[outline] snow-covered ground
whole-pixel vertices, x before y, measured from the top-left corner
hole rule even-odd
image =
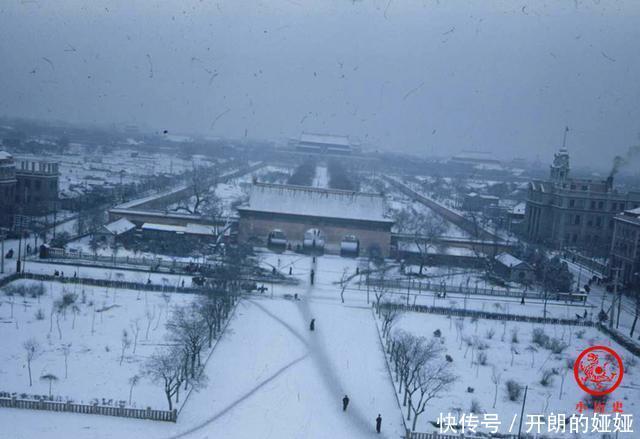
[[[326,166],[316,166],[316,173],[313,182],[313,187],[324,188],[329,188],[329,179],[328,170]]]
[[[141,365],[157,349],[165,344],[165,323],[173,307],[182,306],[192,302],[195,296],[190,294],[168,294],[76,285],[66,285],[56,282],[37,282],[21,280],[9,285],[43,285],[45,294],[38,298],[16,296],[10,297],[0,292],[0,329],[3,341],[0,353],[0,391],[45,395],[48,394],[48,383],[39,378],[44,375],[52,374],[59,378],[52,386],[52,395],[87,403],[94,398],[118,401],[128,400],[130,377],[141,374]],[[133,391],[132,406],[165,409],[162,389],[143,377]],[[33,386],[29,386],[23,343],[30,338],[36,339],[43,351],[32,363]],[[54,302],[60,300],[65,292],[75,294],[77,300],[62,314],[53,312]],[[126,350],[120,365],[122,331],[127,331],[132,342],[138,327],[138,337],[135,354],[132,346]],[[62,352],[65,345],[69,347],[68,370],[65,374],[65,357]]]
[[[524,414],[535,414],[564,413],[568,416],[576,412],[576,404],[584,398],[584,393],[575,382],[572,369],[567,366],[567,359],[575,359],[582,350],[592,345],[608,345],[621,355],[626,365],[623,383],[608,401],[607,413],[611,412],[613,401],[622,401],[625,412],[637,414],[640,406],[640,369],[633,355],[617,344],[612,342],[595,329],[566,326],[480,320],[475,323],[468,319],[450,318],[428,314],[404,313],[393,330],[404,330],[419,336],[431,338],[436,330],[441,330],[441,338],[447,353],[453,358],[452,366],[459,379],[448,392],[433,402],[419,421],[419,431],[437,430],[428,421],[436,421],[440,413],[458,415],[471,412],[472,401],[476,400],[484,413],[497,413],[503,422],[501,433],[508,433],[507,427],[516,413],[518,417],[523,400],[509,401],[506,390],[506,381],[513,380],[529,388]],[[532,343],[532,331],[536,328],[542,328],[548,336],[557,338],[569,344],[562,354],[555,354]],[[462,340],[475,337],[487,347],[482,351],[467,349],[467,344]],[[546,387],[540,383],[543,371],[554,369],[558,372]],[[494,369],[500,377],[495,408],[493,402],[496,388],[492,378]],[[484,352],[487,357],[486,365],[478,364],[478,352]],[[517,343],[512,342],[514,331],[517,331]],[[564,382],[562,396],[559,391],[564,376]]]
[[[367,266],[366,260],[327,255],[318,257],[315,266],[311,257],[290,252],[274,253],[258,248],[259,263],[299,278],[301,284],[294,286],[268,285],[265,294],[246,297],[240,302],[234,316],[207,364],[208,383],[201,391],[191,394],[180,413],[177,424],[97,416],[8,409],[0,409],[0,423],[5,427],[9,422],[11,438],[164,438],[327,438],[331,437],[362,438],[375,435],[374,420],[379,412],[383,419],[383,437],[399,438],[404,430],[402,415],[387,368],[371,307],[373,292],[368,305],[366,288],[357,285],[357,275],[344,292],[344,304],[340,299],[339,282],[344,273],[351,274]],[[593,342],[611,344],[599,331],[588,329],[578,338],[580,328],[545,325],[546,334],[572,343],[559,358],[552,356],[544,349],[531,353],[531,330],[542,325],[479,320],[477,325],[466,319],[461,332],[487,343],[488,362],[503,369],[496,408],[492,408],[494,391],[490,366],[471,365],[471,352],[465,356],[456,333],[456,318],[405,312],[395,327],[429,337],[439,328],[456,370],[462,377],[453,390],[429,405],[418,426],[419,431],[434,429],[428,421],[455,408],[468,412],[474,397],[484,410],[510,420],[520,406],[505,399],[504,384],[510,377],[530,386],[526,413],[534,414],[551,411],[572,413],[581,396],[566,367],[564,357],[573,356]],[[544,308],[543,302],[530,300],[522,306],[518,299],[448,295],[443,299],[425,292],[408,298],[413,303],[541,316]],[[614,399],[623,401],[627,413],[636,413],[638,404],[636,366],[632,366]],[[123,316],[120,321],[131,320],[144,302],[144,295],[137,301],[137,292],[119,291],[116,302],[127,306],[114,309]],[[107,342],[119,347],[122,328],[96,346],[107,366],[118,368],[117,354],[103,350]],[[548,302],[548,316],[572,317],[583,312],[584,306]],[[81,275],[102,278],[118,271],[125,280],[148,275],[136,271],[81,268]],[[1,362],[13,368],[11,373],[0,375],[1,388],[15,374],[16,388],[24,385],[24,376],[14,369],[25,362],[17,352],[11,360]],[[554,367],[566,374],[562,400],[558,392],[562,374],[555,376],[549,388],[538,384],[542,371]],[[406,291],[389,291],[384,300],[406,301]],[[154,395],[153,406],[163,408],[165,403],[161,390],[149,388]],[[514,367],[510,367],[512,331],[518,329]],[[56,265],[28,263],[27,267],[49,273]],[[346,392],[352,400],[346,414],[341,411],[341,398]],[[140,405],[147,391],[141,387],[134,389],[134,400]],[[83,391],[57,392],[56,387],[66,385],[62,380],[54,386],[54,393],[78,397]],[[153,273],[153,283],[166,276],[172,286],[180,277]],[[0,329],[3,333],[20,334],[14,325],[3,324]],[[68,315],[63,328],[63,337],[73,336]],[[611,345],[631,364],[631,356],[616,344]],[[31,317],[35,311],[23,312],[17,302],[13,313]],[[45,319],[40,332],[45,344],[49,321]],[[48,363],[59,368],[61,356],[51,352],[55,361]],[[310,332],[308,326],[311,318],[316,318],[316,331]],[[173,294],[171,304],[189,297]],[[105,297],[104,289],[96,289],[95,298]],[[52,343],[57,343],[57,330],[54,322]],[[315,271],[314,286],[310,285],[310,269]],[[8,310],[4,303],[0,308],[0,315],[5,316]],[[490,340],[486,334],[492,327],[495,332]],[[139,344],[138,349],[142,353],[147,347]],[[22,340],[16,336],[15,344],[19,346]],[[79,314],[76,325],[84,318]],[[300,300],[291,299],[297,293]]]
[[[180,274],[174,274],[162,272],[153,272],[143,271],[144,267],[135,270],[130,267],[126,267],[112,268],[95,266],[86,266],[48,262],[43,262],[44,260],[27,260],[24,266],[23,272],[38,274],[42,274],[52,276],[56,270],[63,272],[65,277],[71,277],[75,274],[81,278],[90,278],[104,280],[117,280],[126,282],[145,283],[149,282],[158,285],[165,285],[168,289],[178,286],[182,286],[183,280],[185,287],[192,287],[192,276],[188,276]]]
[[[386,202],[388,207],[393,211],[401,210],[407,208],[412,209],[416,212],[424,216],[437,216],[438,214],[428,207],[421,203],[410,199],[410,198],[399,193],[394,193],[392,198],[388,198]],[[469,238],[470,235],[458,226],[450,222],[445,220],[446,229],[442,236],[452,238]]]
[[[318,282],[311,286],[307,283],[296,287],[275,287],[272,293],[246,299],[241,302],[231,323],[207,364],[208,385],[199,392],[192,394],[181,412],[176,424],[94,416],[7,409],[0,410],[0,422],[4,425],[11,419],[10,433],[12,438],[38,437],[43,438],[71,437],[78,438],[164,438],[175,437],[198,438],[214,437],[235,438],[365,438],[374,435],[375,418],[379,413],[383,416],[382,437],[399,438],[405,430],[386,367],[371,309],[360,299],[347,301],[347,307],[339,302],[334,282],[340,276],[343,260],[353,268],[357,261],[321,257],[315,267]],[[287,269],[291,266],[295,274],[305,281],[312,266],[311,257],[271,255],[265,255],[264,260]],[[346,393],[352,400],[346,413],[342,411],[341,400]],[[282,295],[299,293],[300,301],[285,300]],[[311,318],[316,318],[316,330],[310,333],[308,326]]]

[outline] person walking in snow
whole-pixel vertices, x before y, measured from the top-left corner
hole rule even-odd
[[[310,323],[310,331],[314,331],[315,329],[315,319],[313,318]]]
[[[381,425],[382,419],[380,414],[378,414],[378,416],[376,419],[376,432],[379,434],[381,431]]]
[[[350,400],[349,399],[347,395],[346,394],[342,400],[343,404],[343,411],[347,411],[346,410]]]
[[[313,285],[314,285],[314,283],[315,273],[313,269],[312,269],[310,273],[310,284]]]

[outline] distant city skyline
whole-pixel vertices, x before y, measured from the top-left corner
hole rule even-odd
[[[605,2],[583,2],[516,4],[507,1],[435,2],[340,1],[302,3],[280,0],[267,3],[186,1],[182,3],[62,0],[58,2],[10,2],[0,7],[0,49],[3,59],[1,70],[0,115],[63,120],[76,123],[134,124],[147,128],[225,138],[284,139],[305,131],[348,134],[380,149],[422,155],[448,155],[465,150],[491,151],[499,159],[519,157],[546,162],[561,145],[565,125],[571,127],[567,144],[576,165],[603,166],[639,142],[640,60],[636,55],[640,38],[640,3],[625,0],[612,5]]]

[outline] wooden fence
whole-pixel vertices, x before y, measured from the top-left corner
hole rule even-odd
[[[393,308],[406,311],[463,317],[474,317],[495,320],[517,321],[535,323],[543,323],[580,326],[592,327],[597,326],[590,320],[565,319],[561,318],[548,318],[537,316],[528,316],[509,314],[497,313],[485,311],[442,307],[423,305],[408,305],[397,303],[383,303],[379,306],[383,308]]]
[[[483,311],[439,307],[424,305],[408,305],[397,303],[382,303],[380,307],[389,307],[398,309],[403,311],[407,311],[464,317],[474,317],[494,320],[527,322],[532,323],[569,325],[589,327],[594,327],[612,339],[625,348],[635,356],[640,357],[640,345],[630,338],[615,330],[611,330],[605,324],[597,323],[587,320],[556,318],[547,318],[536,316],[528,316],[498,313]]]
[[[164,410],[155,410],[148,407],[144,409],[131,408],[84,404],[80,404],[71,402],[66,402],[42,400],[32,400],[24,399],[0,397],[0,407],[65,412],[113,416],[160,421],[176,422],[177,418],[177,410],[168,411]]]
[[[408,439],[462,439],[466,438],[470,439],[477,438],[485,438],[488,436],[464,435],[466,434],[455,435],[449,434],[427,433],[412,432],[407,430],[405,438]],[[510,439],[516,439],[519,437],[516,435],[500,435],[499,438]],[[524,435],[523,438],[528,436]]]
[[[586,270],[590,270],[594,274],[601,278],[606,277],[608,271],[608,267],[606,263],[603,263],[583,255],[571,249],[564,249],[563,256],[567,259],[575,263],[582,265]]]
[[[466,286],[463,284],[444,283],[402,278],[394,279],[386,279],[382,280],[370,277],[364,284],[374,287],[382,286],[387,289],[394,290],[417,292],[419,295],[423,292],[434,292],[440,294],[455,293],[469,296],[476,295],[482,295],[500,297],[523,298],[528,299],[545,300],[545,294],[538,291],[532,290],[525,291],[517,289],[491,288],[472,286]],[[583,302],[587,299],[585,294],[559,293],[547,293],[546,300],[556,301]]]
[[[181,293],[189,293],[194,294],[201,293],[204,289],[189,287],[183,287],[172,285],[166,285],[150,283],[143,283],[126,281],[90,278],[68,277],[64,277],[41,274],[24,272],[11,275],[12,280],[19,279],[26,279],[44,281],[54,281],[63,283],[87,285],[88,286],[101,286],[113,288],[136,290]]]
[[[40,262],[65,265],[100,268],[104,269],[138,271],[146,273],[169,274],[188,276],[200,276],[200,267],[211,268],[212,261],[203,264],[170,260],[166,260],[159,258],[150,258],[125,256],[121,257],[103,256],[84,253],[70,253],[60,248],[49,248],[47,257],[28,261],[33,262]],[[243,276],[242,281],[249,281],[293,285],[298,283],[296,279],[280,274],[276,276],[266,274],[264,275]]]

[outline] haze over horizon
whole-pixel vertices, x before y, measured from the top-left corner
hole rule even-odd
[[[187,0],[183,2],[61,0],[53,4],[35,0],[7,2],[0,6],[0,82],[0,116],[66,120],[73,123],[136,124],[143,128],[234,138],[278,139],[297,136],[303,131],[346,134],[383,149],[416,154],[446,155],[464,150],[489,150],[499,158],[526,157],[547,162],[562,142],[564,126],[571,127],[567,143],[576,165],[600,165],[639,141],[640,123],[640,50],[640,3],[627,0],[612,2],[588,1],[514,4],[508,1],[330,1],[276,0],[268,2]]]

